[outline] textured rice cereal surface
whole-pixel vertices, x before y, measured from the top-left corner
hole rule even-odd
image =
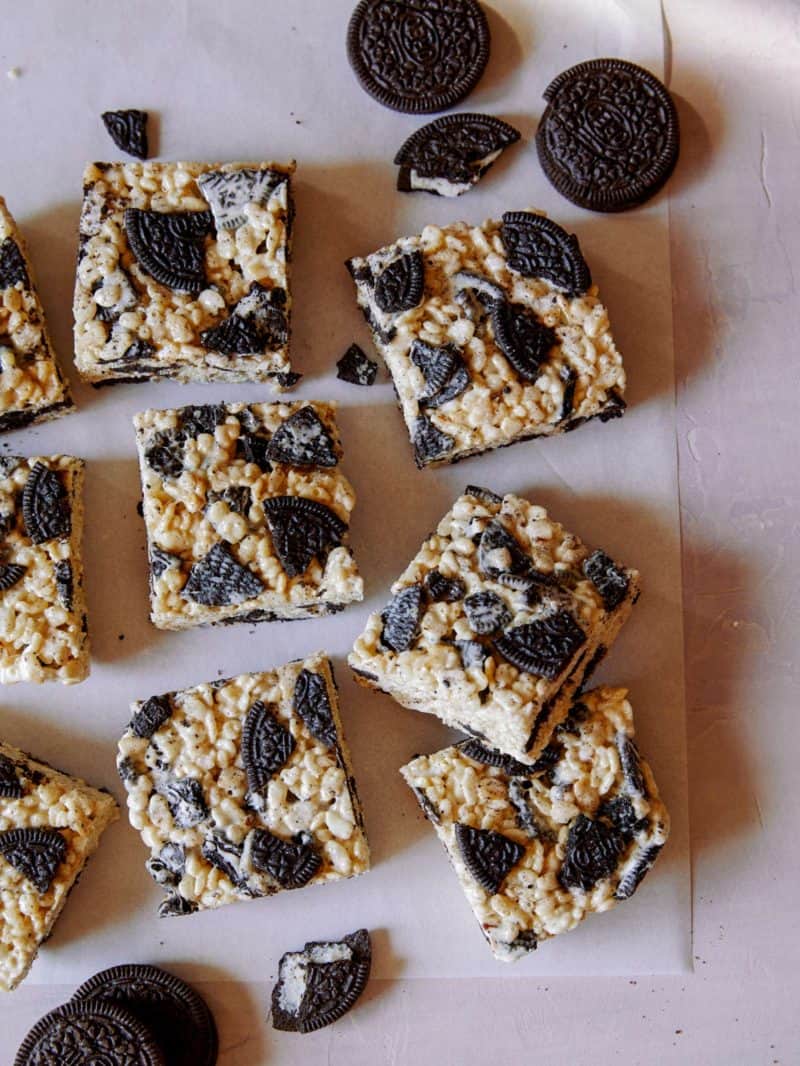
[[[150,561],[151,619],[159,629],[178,629],[209,623],[300,618],[331,613],[363,598],[363,583],[346,539],[355,492],[338,468],[342,453],[334,403],[294,403],[205,405],[165,411],[149,410],[134,417],[143,486],[143,507]]]
[[[429,713],[530,765],[545,747],[555,726],[567,715],[572,699],[612,644],[639,594],[639,573],[618,567],[602,551],[593,551],[549,517],[545,509],[511,494],[501,497],[483,489],[469,486],[392,587],[393,598],[383,612],[374,612],[347,659],[360,683],[387,692],[404,706]]]
[[[404,238],[364,258],[354,257],[347,264],[356,284],[358,302],[371,328],[375,344],[391,374],[418,466],[439,465],[534,437],[569,431],[591,418],[612,419],[624,413],[625,370],[610,331],[609,320],[574,239],[552,223],[546,223],[564,245],[571,272],[560,263],[552,270],[554,256],[562,255],[556,244],[542,249],[542,258],[550,263],[528,268],[545,271],[559,282],[515,270],[503,239],[505,222],[489,220],[476,227],[460,221],[445,227],[426,226],[421,235]],[[541,218],[533,213],[523,212],[524,217]]]
[[[428,756],[419,756],[400,770],[444,846],[495,957],[512,962],[537,947],[538,942],[572,929],[589,914],[605,911],[633,894],[667,840],[670,820],[647,763],[640,759],[634,743],[632,710],[625,689],[600,688],[582,696],[555,734],[536,773],[471,740]]]
[[[84,680],[90,671],[89,642],[81,551],[83,523],[82,491],[85,461],[68,455],[30,457],[8,456],[0,457],[0,533],[4,555],[0,567],[0,683],[60,681],[69,685]]]
[[[57,918],[86,863],[97,848],[103,831],[119,816],[117,805],[111,795],[91,787],[81,780],[67,775],[0,741],[0,991],[12,991],[26,976],[42,943],[49,935]]]
[[[0,432],[18,428],[57,417],[75,409],[67,383],[57,364],[47,330],[42,306],[34,284],[33,271],[20,233],[4,199],[0,196]]]
[[[172,378],[184,382],[269,381],[278,388],[291,383],[289,348],[291,301],[289,274],[293,205],[290,185],[295,163],[125,163],[90,163],[85,172],[74,310],[75,359],[79,374],[92,383],[108,383]]]
[[[165,917],[271,895],[279,891],[356,876],[369,870],[369,854],[355,782],[343,734],[331,665],[323,653],[272,670],[202,685],[133,705],[133,719],[119,744],[118,769],[128,793],[129,819],[150,852],[147,869],[168,894],[158,912]]]

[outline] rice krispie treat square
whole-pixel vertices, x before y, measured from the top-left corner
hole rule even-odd
[[[289,271],[293,205],[290,183],[295,163],[125,163],[91,163],[86,169],[74,305],[76,366],[82,377],[96,384],[171,378],[184,382],[270,381],[279,388],[291,386],[298,378],[289,371],[290,296]]]
[[[32,268],[21,235],[4,199],[0,196],[0,432],[52,419],[75,409],[66,380],[63,376],[56,361],[46,326],[43,308],[34,284]]]
[[[159,908],[160,916],[178,915],[359,875],[369,869],[369,853],[355,781],[343,733],[331,664],[322,652],[269,671],[201,685],[134,704],[132,720],[119,745],[118,770],[128,792],[129,818],[150,851],[147,869],[168,895]]]
[[[68,684],[84,681],[90,671],[90,654],[81,551],[83,524],[82,494],[85,462],[81,459],[62,455],[33,457],[7,456],[0,457],[0,536],[3,554],[0,564],[0,683],[58,681]]]
[[[441,840],[495,957],[511,962],[536,948],[539,942],[572,929],[589,914],[605,911],[633,894],[669,837],[669,817],[647,763],[640,758],[635,745],[632,710],[624,688],[600,688],[581,696],[532,770],[472,739],[428,756],[419,756],[400,770]]]
[[[109,793],[91,787],[81,780],[67,775],[0,740],[0,991],[12,991],[26,976],[43,942],[48,938],[69,894],[89,859],[96,850],[102,833],[119,815],[117,804]]]
[[[537,761],[555,727],[566,717],[573,699],[616,638],[639,594],[639,573],[617,566],[602,550],[593,551],[549,517],[545,509],[511,494],[501,497],[484,489],[469,486],[392,587],[392,600],[382,612],[372,613],[348,660],[359,682],[390,694],[404,706],[431,714],[527,764]]]
[[[609,320],[575,238],[553,222],[533,212],[512,212],[476,227],[460,222],[444,227],[426,226],[421,235],[404,238],[364,258],[354,257],[346,263],[356,284],[358,302],[370,326],[375,344],[391,374],[419,467],[445,464],[526,439],[570,431],[593,417],[605,421],[624,414],[625,371],[610,331]]]
[[[151,621],[161,630],[224,622],[255,622],[329,614],[363,598],[363,584],[347,540],[349,521],[355,502],[355,491],[339,469],[342,451],[336,420],[336,404],[317,402],[265,404],[217,404],[141,413],[134,417],[143,486],[143,509],[150,559]]]

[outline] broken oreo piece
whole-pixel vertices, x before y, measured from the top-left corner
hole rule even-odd
[[[495,340],[500,350],[522,381],[535,382],[542,366],[547,360],[553,347],[558,344],[558,337],[553,329],[541,323],[533,312],[525,306],[504,301],[493,304],[491,312],[491,319]]]
[[[421,585],[413,585],[399,591],[392,599],[382,614],[383,627],[380,640],[382,644],[396,652],[402,652],[409,648],[417,634],[423,607],[423,591]]]
[[[430,463],[443,459],[452,451],[455,444],[455,439],[441,430],[425,415],[421,414],[414,420],[412,435],[412,441],[416,465],[420,468]]]
[[[26,878],[42,896],[47,893],[67,852],[67,840],[57,829],[47,828],[30,828],[24,827],[0,831],[0,856]]]
[[[421,128],[408,138],[396,155],[394,161],[400,168],[397,183],[398,190],[406,192],[427,191],[437,195],[454,197],[462,194],[479,181],[506,147],[518,141],[521,135],[515,128],[495,117],[472,112],[441,117]]]
[[[265,453],[267,460],[296,466],[321,467],[329,468],[337,465],[338,459],[333,440],[324,424],[312,407],[306,406],[297,410],[282,423],[274,433],[267,446]]]
[[[512,615],[505,601],[497,594],[489,590],[484,590],[466,597],[463,604],[468,623],[473,632],[480,636],[488,636],[509,624],[512,619]]]
[[[544,278],[570,296],[582,295],[590,288],[592,281],[590,270],[582,255],[576,235],[568,233],[554,221],[533,212],[524,211],[504,213],[500,234],[511,269],[526,277],[535,278]]]
[[[383,0],[361,0],[351,17],[347,37],[347,51],[350,64],[363,89],[385,107],[408,113],[428,113],[446,110],[467,96],[480,80],[489,58],[490,33],[485,14],[476,0],[398,0],[389,4]]]
[[[68,536],[71,531],[71,514],[68,496],[58,472],[47,468],[44,464],[37,462],[28,477],[22,495],[22,509],[25,529],[33,544],[38,545],[54,539]]]
[[[286,175],[269,169],[237,168],[229,171],[208,171],[197,178],[197,184],[212,210],[217,230],[234,230],[248,222],[246,208],[251,204],[264,207],[277,187],[287,179]]]
[[[285,308],[285,292],[281,289],[268,289],[254,281],[247,295],[234,306],[228,318],[223,320],[216,326],[201,332],[201,342],[205,347],[225,355],[254,355],[284,345],[288,339],[289,330]]]
[[[19,564],[4,564],[0,566],[0,593],[8,590],[18,584],[25,574],[27,567]]]
[[[193,778],[185,777],[166,783],[163,793],[171,812],[176,825],[182,829],[189,829],[203,822],[209,816],[209,811],[200,781]]]
[[[442,602],[453,603],[462,599],[466,593],[466,586],[461,578],[446,578],[437,570],[432,570],[425,575],[424,584],[433,602]]]
[[[72,566],[68,560],[60,560],[55,565],[54,570],[54,574],[57,592],[60,601],[65,610],[69,612],[72,610],[74,589]]]
[[[259,595],[264,589],[262,580],[251,570],[236,560],[227,544],[223,542],[217,542],[204,557],[192,566],[182,594],[186,598],[204,606],[227,606],[240,604]]]
[[[331,748],[335,748],[337,741],[337,733],[325,680],[320,674],[303,669],[298,676],[294,692],[294,709],[313,737]]]
[[[663,845],[652,845],[636,852],[632,861],[626,866],[615,892],[615,899],[622,900],[630,898],[634,893],[643,879],[655,862],[662,849]]]
[[[321,857],[306,839],[309,834],[300,834],[303,839],[298,842],[286,841],[264,829],[254,829],[251,834],[252,840],[250,859],[255,868],[270,875],[285,889],[293,889],[302,887],[314,877],[321,865]]]
[[[347,350],[337,363],[337,378],[355,385],[370,386],[375,383],[378,368],[378,364],[370,360],[359,345],[354,343]]]
[[[0,797],[13,799],[20,798],[25,794],[25,789],[19,778],[15,764],[12,760],[0,753]]]
[[[19,247],[13,238],[9,237],[0,242],[0,290],[13,287],[21,282],[23,289],[30,289],[30,282],[24,258]]]
[[[96,974],[83,983],[74,994],[73,1001],[104,1002],[126,1009],[152,1032],[169,1066],[215,1066],[218,1052],[218,1038],[213,1016],[202,998],[187,984],[174,975],[154,966],[129,964],[112,967]]]
[[[140,738],[151,738],[172,715],[173,709],[171,700],[168,695],[150,697],[139,706],[134,714],[130,724],[130,728],[134,735]]]
[[[354,1006],[366,987],[371,967],[371,945],[368,930],[360,929],[339,941],[306,943],[302,952],[284,953],[279,964],[279,977],[272,994],[272,1025],[276,1030],[304,1033],[313,1032],[337,1021]]]
[[[381,311],[388,314],[396,314],[416,308],[421,301],[424,293],[424,280],[425,276],[424,261],[421,252],[415,251],[402,255],[383,269],[375,284],[374,299]]]
[[[507,630],[494,644],[497,651],[509,662],[519,670],[553,680],[561,674],[580,647],[586,642],[586,635],[569,612],[560,611],[543,619]]]
[[[532,563],[515,538],[498,519],[492,519],[485,528],[478,543],[478,563],[480,571],[484,576],[497,580],[506,575],[526,575],[532,570]],[[478,490],[474,490],[468,487],[467,493],[474,496]],[[497,502],[503,502],[499,498]]]
[[[527,777],[532,773],[533,767],[524,764],[510,756],[497,750],[485,746],[475,738],[460,744],[461,751],[469,758],[484,765],[495,767],[500,769],[511,776],[518,776]]]
[[[463,669],[465,670],[476,667],[482,670],[486,659],[489,653],[486,647],[478,641],[466,640],[456,640],[454,643],[459,652]]]
[[[103,112],[101,117],[105,127],[115,145],[123,152],[143,160],[147,158],[149,149],[147,131],[148,113],[137,109],[124,109]]]
[[[570,827],[564,860],[558,878],[561,885],[568,889],[576,888],[588,892],[600,881],[610,876],[615,871],[619,858],[625,847],[624,837],[616,828],[600,821],[593,821],[581,813]]]
[[[246,772],[249,790],[254,793],[259,793],[267,786],[272,778],[285,764],[294,750],[295,741],[290,731],[281,724],[274,715],[261,700],[257,700],[250,707],[242,730],[241,749],[242,763]]]
[[[412,363],[419,368],[425,380],[425,387],[418,397],[420,407],[437,408],[460,395],[469,387],[471,379],[460,350],[454,345],[450,344],[439,347],[434,347],[416,339],[411,347],[410,356]]]
[[[612,611],[624,601],[627,595],[630,581],[625,571],[615,565],[612,559],[599,548],[584,560],[582,568],[585,575],[592,583],[602,598],[603,604],[606,611]]]
[[[609,212],[623,211],[649,200],[664,184],[674,169],[679,153],[679,121],[674,101],[665,86],[651,72],[626,60],[603,58],[584,62],[559,74],[543,93],[547,102],[535,138],[540,163],[551,184],[568,200],[592,211]]]
[[[196,212],[160,212],[135,208],[125,208],[124,224],[131,250],[142,269],[159,283],[175,291],[196,295],[206,286],[203,239],[213,230],[213,217],[210,211]]]
[[[170,1066],[150,1029],[139,1021],[133,1013],[115,1004],[89,1000],[74,1000],[53,1010],[39,1020],[26,1036],[16,1055],[13,1066],[90,1066]]]
[[[477,829],[457,822],[454,831],[457,844],[466,868],[479,885],[492,895],[498,893],[507,875],[523,856],[525,849],[519,844],[500,833],[493,830]]]
[[[323,566],[330,549],[340,545],[348,527],[329,507],[309,498],[297,496],[271,497],[264,501],[263,506],[272,537],[275,552],[284,570],[289,577],[296,577],[304,573],[315,557]]]

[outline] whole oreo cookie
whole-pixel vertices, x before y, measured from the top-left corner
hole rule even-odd
[[[128,964],[110,968],[91,977],[76,991],[72,1002],[107,1003],[126,1010],[151,1031],[163,1053],[168,1066],[215,1066],[218,1054],[218,1038],[214,1020],[206,1004],[194,990],[174,975],[153,966]]]
[[[489,58],[490,33],[485,14],[476,0],[361,0],[351,17],[347,38],[348,59],[362,87],[385,107],[408,113],[430,113],[447,109],[468,95],[480,80]]]
[[[13,1066],[65,1066],[69,1064],[107,1064],[117,1066],[167,1066],[167,1062],[151,1031],[129,1011],[111,1003],[87,1001],[73,1001],[52,1011],[39,1020],[26,1037],[16,1055]]]
[[[540,162],[550,182],[565,198],[587,209],[604,212],[622,211],[643,203],[660,189],[672,172],[679,154],[679,126],[676,108],[667,88],[649,71],[625,60],[606,58],[584,62],[564,72],[551,82],[543,95],[548,102],[537,131],[536,142]]]

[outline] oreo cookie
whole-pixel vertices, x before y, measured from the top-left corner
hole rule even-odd
[[[428,113],[446,110],[468,95],[480,80],[489,58],[490,33],[486,17],[477,0],[361,0],[351,17],[347,37],[347,52],[351,66],[363,89],[384,106],[407,113]]]
[[[378,364],[369,359],[360,346],[354,343],[347,350],[337,363],[337,378],[351,384],[363,386],[372,386],[375,382],[378,368]]]
[[[131,1012],[114,1004],[89,1000],[75,1000],[52,1011],[39,1020],[26,1037],[16,1055],[13,1066],[64,1066],[68,1064],[107,1064],[115,1066],[168,1066],[168,1062],[151,1031]]]
[[[440,117],[418,130],[405,141],[393,160],[400,168],[397,183],[398,190],[403,192],[426,191],[436,195],[454,197],[463,194],[485,174],[505,148],[519,140],[521,135],[515,128],[495,117],[471,112]]]
[[[148,113],[137,109],[124,109],[103,112],[101,118],[108,133],[116,146],[123,152],[143,160],[147,158],[149,150],[147,130]]]
[[[600,212],[620,212],[644,203],[662,187],[674,169],[679,153],[679,121],[674,101],[665,86],[648,70],[622,59],[602,58],[578,64],[557,76],[543,93],[548,102],[536,134],[537,153],[547,178],[564,197],[581,207]]]
[[[187,984],[174,975],[154,966],[128,964],[113,967],[96,974],[81,985],[75,993],[72,1002],[103,1003],[126,1009],[152,1033],[169,1066],[215,1066],[218,1054],[218,1038],[213,1016],[202,998]]]
[[[160,212],[135,208],[125,208],[124,225],[130,248],[142,270],[159,283],[175,291],[196,295],[206,286],[204,260],[204,239],[213,229],[213,217],[211,211],[189,212]]]
[[[54,539],[68,536],[71,531],[71,515],[67,493],[58,472],[50,469],[37,461],[28,477],[22,495],[22,511],[26,532],[35,546]]]

